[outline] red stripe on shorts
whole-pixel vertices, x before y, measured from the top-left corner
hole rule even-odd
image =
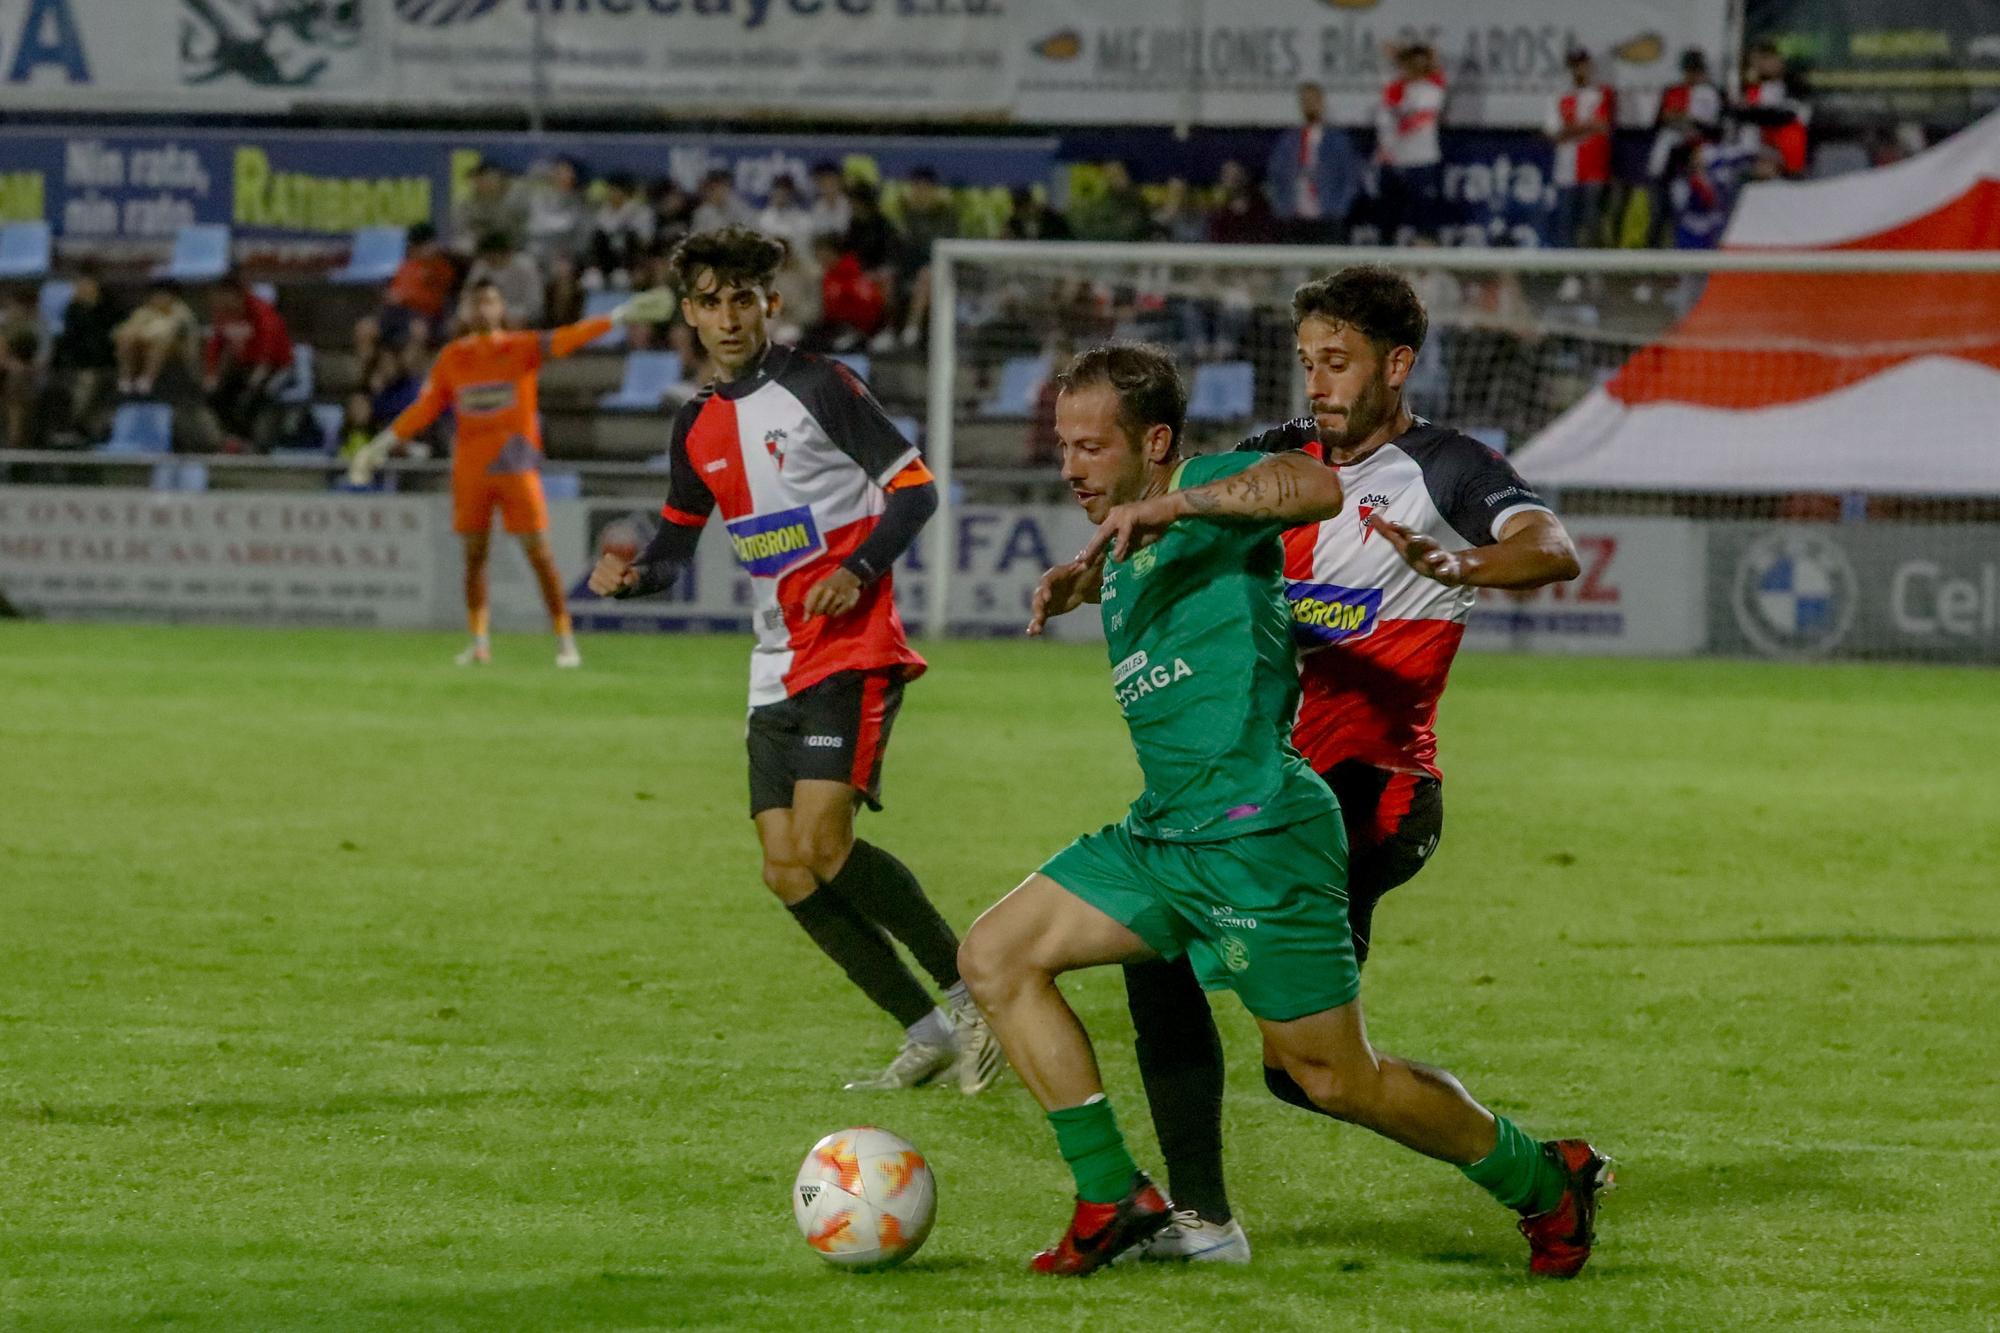
[[[889,678],[881,673],[870,673],[864,680],[862,690],[861,717],[853,757],[850,784],[863,793],[872,790],[874,774],[879,763],[886,709]]]
[[[1391,774],[1376,805],[1372,827],[1373,841],[1379,845],[1394,836],[1400,824],[1410,811],[1419,775],[1400,771]]]

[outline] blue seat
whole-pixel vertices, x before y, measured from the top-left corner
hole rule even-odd
[[[601,290],[587,294],[583,313],[586,318],[607,317],[629,297],[629,293],[609,290]],[[625,347],[627,340],[627,330],[623,324],[614,324],[612,329],[588,344],[589,348],[604,350],[618,350]]]
[[[314,349],[310,343],[294,343],[292,365],[279,376],[272,390],[276,401],[289,405],[305,404],[311,400],[316,391],[316,370]]]
[[[319,431],[323,450],[329,454],[338,448],[341,432],[345,424],[345,412],[339,404],[318,403],[313,405],[310,410],[315,424]]]
[[[171,407],[164,403],[144,401],[123,404],[115,412],[112,425],[111,437],[98,447],[100,452],[115,454],[165,453],[171,451],[173,428]]]
[[[51,337],[59,336],[65,328],[67,311],[74,297],[75,283],[64,280],[52,279],[42,283],[38,297],[38,305],[40,320]]]
[[[843,364],[859,379],[865,383],[869,380],[872,367],[871,357],[863,353],[840,353],[831,355],[829,359]]]
[[[1249,361],[1203,363],[1195,369],[1187,416],[1192,420],[1211,422],[1241,420],[1249,417],[1254,409],[1255,371]]]
[[[329,273],[329,279],[335,283],[352,284],[385,283],[393,277],[406,256],[406,234],[403,228],[391,226],[361,227],[354,232],[349,260],[345,265]]]
[[[601,408],[620,411],[656,411],[682,381],[681,361],[677,353],[669,351],[635,351],[627,354],[620,388],[599,398]]]
[[[158,491],[204,492],[208,490],[209,471],[205,463],[174,461],[154,464],[151,477],[151,490]]]
[[[170,260],[152,270],[154,277],[186,281],[211,281],[221,279],[231,267],[231,231],[226,224],[197,224],[182,228],[177,232]]]
[[[1052,357],[1045,355],[1009,358],[1002,366],[999,379],[992,395],[977,409],[981,417],[1025,417],[1032,414],[1035,399],[1052,370]]]
[[[0,278],[40,278],[46,276],[51,264],[53,252],[52,230],[46,221],[27,221],[7,224],[0,228]]]
[[[909,415],[891,417],[891,424],[903,438],[913,444],[919,443],[922,435],[922,425],[917,417]]]
[[[581,497],[581,477],[579,473],[568,470],[542,471],[541,480],[545,498],[552,500],[567,499],[577,499]]]

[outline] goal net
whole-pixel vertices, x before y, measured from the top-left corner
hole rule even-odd
[[[1542,650],[2000,660],[2000,255],[1938,252],[1582,252],[951,242],[937,251],[928,450],[965,500],[1061,499],[1050,373],[1072,354],[1105,338],[1146,338],[1174,349],[1191,386],[1187,443],[1198,452],[1230,448],[1251,432],[1308,410],[1288,312],[1294,287],[1350,263],[1381,263],[1406,274],[1429,311],[1430,331],[1405,391],[1413,410],[1499,449],[1555,503],[1600,568],[1575,585],[1482,603],[1475,643]]]

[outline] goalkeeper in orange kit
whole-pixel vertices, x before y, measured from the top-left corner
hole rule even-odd
[[[350,480],[363,485],[393,450],[431,425],[448,408],[456,413],[456,428],[452,454],[453,527],[462,540],[465,559],[464,590],[472,642],[457,658],[460,665],[484,665],[491,660],[487,568],[492,512],[499,509],[506,532],[518,538],[535,575],[558,639],[557,667],[581,666],[558,572],[548,543],[548,512],[539,476],[542,453],[536,374],[547,359],[568,356],[609,331],[615,323],[653,323],[672,317],[672,294],[662,289],[637,295],[606,317],[588,319],[545,332],[508,331],[505,298],[492,282],[478,282],[466,294],[463,313],[472,331],[442,348],[415,402],[353,458]]]

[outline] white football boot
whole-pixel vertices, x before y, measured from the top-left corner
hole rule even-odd
[[[557,653],[554,660],[556,668],[563,669],[580,668],[583,662],[580,652],[572,638],[564,638],[559,640]]]
[[[1191,1209],[1176,1210],[1168,1224],[1117,1260],[1121,1262],[1135,1258],[1145,1261],[1175,1261],[1245,1265],[1251,1263],[1251,1247],[1239,1221],[1233,1219],[1226,1223],[1207,1222]]]
[[[454,659],[455,664],[462,667],[469,666],[485,666],[491,663],[491,651],[489,643],[476,639],[460,652]]]
[[[848,1091],[902,1090],[919,1087],[952,1068],[959,1058],[959,1048],[954,1043],[934,1044],[907,1038],[897,1055],[883,1072],[872,1077],[850,1081],[843,1086]]]
[[[1005,1056],[987,1021],[974,1004],[952,1004],[951,1010],[957,1047],[956,1074],[961,1092],[973,1096],[989,1087],[1006,1067]]]

